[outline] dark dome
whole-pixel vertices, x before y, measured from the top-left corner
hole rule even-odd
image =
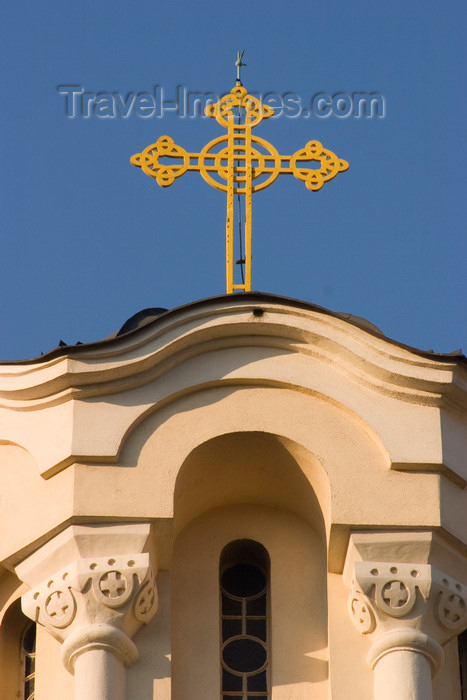
[[[115,338],[141,327],[167,311],[168,309],[160,307],[151,307],[142,310],[130,317],[116,333]]]

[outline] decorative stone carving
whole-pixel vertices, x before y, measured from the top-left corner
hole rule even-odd
[[[134,615],[136,619],[142,623],[147,623],[152,617],[157,609],[158,601],[158,596],[155,578],[151,571],[150,579],[140,589],[135,599],[134,608]]]
[[[111,651],[127,665],[136,659],[138,655],[136,648],[130,639],[140,626],[148,622],[157,610],[158,600],[155,579],[147,552],[130,555],[120,555],[89,558],[77,560],[23,596],[22,603],[25,614],[44,626],[61,642],[65,641],[62,657],[67,668],[73,672],[74,661],[79,654],[91,648],[103,648]]]
[[[431,567],[427,565],[399,564],[394,564],[370,562],[356,562],[352,590],[356,591],[360,590],[367,598],[372,600],[379,613],[385,615],[396,618],[402,618],[407,616],[412,612],[417,601],[417,589],[424,600],[428,597],[431,583],[430,576]]]
[[[430,565],[422,564],[375,562],[356,562],[351,584],[348,604],[352,621],[360,632],[371,636],[373,644],[367,659],[372,668],[386,653],[404,649],[420,653],[429,659],[434,673],[439,669],[443,658],[441,645],[467,627],[467,612],[466,599],[467,587]]]
[[[359,631],[363,634],[372,633],[376,626],[375,615],[371,606],[361,591],[353,588],[349,597],[349,610],[352,620]]]
[[[436,572],[438,595],[435,608],[437,619],[441,626],[458,634],[467,626],[467,608],[466,603],[467,587],[448,576],[440,572]]]

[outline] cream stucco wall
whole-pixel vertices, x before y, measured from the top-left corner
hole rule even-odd
[[[291,697],[306,700],[311,693],[320,700],[327,698],[327,615],[325,554],[323,542],[303,520],[292,514],[263,506],[240,505],[220,507],[200,516],[179,535],[174,547],[173,634],[173,693],[179,700],[194,700],[199,697],[215,700],[219,697],[219,557],[224,546],[235,539],[251,539],[264,545],[271,557],[271,657],[273,661],[271,673],[274,700],[284,700]]]
[[[35,362],[0,365],[0,617],[0,693],[11,695],[18,677],[9,642],[25,622],[15,602],[22,596],[25,611],[39,620],[36,700],[62,700],[73,695],[73,654],[98,662],[89,639],[98,639],[118,657],[129,698],[147,700],[198,700],[219,698],[219,557],[226,544],[235,539],[254,539],[267,549],[271,562],[271,700],[380,699],[374,680],[384,664],[373,670],[365,659],[387,629],[426,630],[445,651],[434,686],[433,700],[460,700],[455,637],[465,622],[461,617],[452,624],[436,607],[440,595],[464,596],[467,582],[467,461],[467,370],[464,362],[412,351],[321,310],[266,297],[244,295],[212,300],[179,310],[124,337]],[[409,562],[424,583],[399,583],[409,597],[407,615],[376,596],[392,582],[376,579],[373,588],[358,589],[358,562],[379,562],[379,571],[402,571]],[[59,627],[46,610],[55,587],[68,576],[68,608]],[[99,587],[110,572],[133,597],[111,601]],[[349,590],[354,604],[364,599],[374,626],[349,614]],[[159,598],[145,606],[155,570]],[[102,687],[97,695],[76,700],[110,700]],[[88,624],[90,631],[84,644],[82,631]]]

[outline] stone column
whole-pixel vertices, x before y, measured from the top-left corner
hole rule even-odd
[[[125,669],[138,659],[139,653],[131,638],[141,626],[149,621],[156,612],[158,601],[156,584],[149,553],[136,552],[123,554],[125,535],[131,540],[135,540],[135,529],[142,527],[131,525],[126,534],[120,526],[119,537],[113,538],[112,527],[106,529],[106,536],[102,537],[102,530],[90,527],[80,546],[98,550],[115,540],[118,553],[74,559],[66,566],[49,575],[22,597],[22,606],[25,614],[46,628],[62,645],[61,654],[64,665],[75,677],[75,700],[125,700]],[[40,567],[40,550],[34,554],[36,571]],[[46,569],[53,558],[47,550],[44,554]],[[64,547],[58,547],[58,558],[64,558]],[[100,537],[97,548],[93,535]],[[16,568],[21,573],[23,565]]]
[[[442,645],[467,627],[466,586],[429,564],[356,561],[350,585],[349,610],[352,620],[362,634],[367,635],[373,641],[366,660],[374,671],[374,700],[433,700],[432,679],[440,669],[444,658]]]

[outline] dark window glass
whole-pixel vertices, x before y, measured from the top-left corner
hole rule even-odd
[[[248,691],[262,691],[264,692],[267,688],[267,681],[266,670],[256,675],[249,677],[247,683],[248,687]]]
[[[257,598],[253,599],[247,602],[247,610],[249,615],[259,615],[266,616],[266,596],[264,595]]]
[[[24,634],[22,643],[23,665],[23,686],[24,700],[34,700],[35,682],[35,666],[36,644],[36,624],[33,623],[29,625]]]
[[[458,641],[460,672],[461,694],[462,700],[467,700],[467,629],[459,636]]]
[[[241,598],[256,596],[264,590],[266,583],[265,575],[257,566],[246,564],[238,564],[228,568],[222,575],[221,583],[222,587],[227,594]]]
[[[223,615],[237,615],[241,616],[242,612],[242,605],[240,600],[234,600],[230,598],[223,594],[222,599],[222,609]]]
[[[241,676],[236,675],[229,673],[226,669],[222,669],[222,685],[224,691],[242,691],[242,680]]]
[[[266,643],[266,619],[247,619],[246,630],[247,634],[260,639]]]
[[[242,619],[234,619],[228,618],[222,620],[222,631],[223,639],[226,639],[237,636],[242,634]]]
[[[258,672],[264,665],[266,661],[266,649],[259,641],[246,637],[241,637],[228,642],[224,648],[222,656],[225,664],[231,670],[241,673],[247,673]]]
[[[264,547],[250,540],[241,540],[232,543],[225,548],[221,557],[220,570],[221,620],[222,643],[221,654],[222,678],[221,696],[222,700],[269,700],[268,661],[268,601],[269,557]]]

